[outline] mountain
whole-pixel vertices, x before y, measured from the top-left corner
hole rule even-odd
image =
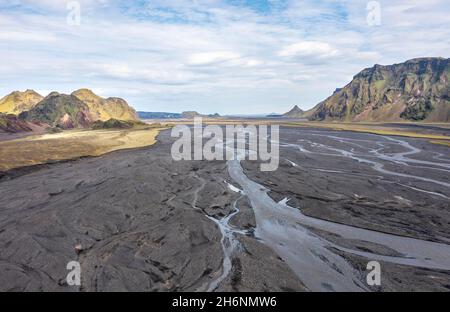
[[[17,132],[32,131],[32,129],[28,123],[26,121],[18,119],[16,115],[10,114],[6,114],[0,113],[0,132],[15,133]]]
[[[19,118],[32,122],[39,122],[48,124],[53,127],[58,127],[63,129],[80,128],[89,127],[96,120],[96,116],[91,113],[88,105],[73,95],[60,94],[57,92],[52,92],[29,111],[23,112],[19,115]]]
[[[123,99],[112,97],[105,99],[99,96],[87,89],[80,89],[69,95],[53,92],[32,107],[27,111],[20,112],[20,118],[30,122],[37,122],[45,123],[53,127],[58,127],[63,129],[80,128],[90,127],[96,121],[120,120],[129,121],[139,121],[138,116],[134,109]]]
[[[298,118],[303,116],[304,112],[302,109],[300,109],[296,104],[290,111],[282,115],[285,117],[290,118]]]
[[[24,111],[30,110],[32,108],[39,102],[44,98],[36,92],[32,90],[27,90],[23,92],[19,91],[15,91],[4,97],[0,100],[0,113],[13,114],[17,115]]]
[[[97,95],[90,90],[86,89],[79,89],[71,94],[76,97],[88,105],[90,111],[94,119],[97,120],[106,121],[110,119],[127,120],[139,120],[138,116],[135,110],[131,107],[130,107],[126,101],[120,98],[112,97],[105,99]]]
[[[341,89],[337,89],[331,96],[307,113],[312,120],[368,121],[408,121],[450,122],[450,59],[438,58],[418,58],[399,64],[386,66],[378,65],[364,70],[357,74],[350,83]]]

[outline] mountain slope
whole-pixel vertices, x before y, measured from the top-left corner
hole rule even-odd
[[[4,97],[0,100],[0,113],[13,114],[17,115],[24,111],[30,110],[32,108],[39,102],[44,98],[36,92],[32,90],[27,90],[23,92],[19,91],[15,91]]]
[[[362,71],[354,77],[352,81],[342,89],[337,89],[335,93],[315,107],[311,113],[311,120],[369,121],[417,121],[450,122],[450,59],[438,58],[421,58],[410,60],[404,63],[387,66],[376,65]]]
[[[127,120],[139,120],[138,116],[135,110],[131,107],[128,104],[125,100],[118,98],[113,97],[105,99],[97,95],[90,90],[86,89],[79,89],[71,94],[76,97],[88,105],[90,111],[93,117],[97,120],[106,121],[110,119]]]
[[[28,123],[26,121],[18,119],[17,116],[10,114],[6,114],[0,113],[0,132],[4,132],[13,133],[27,131],[32,131],[32,129]]]
[[[304,112],[302,109],[300,109],[296,104],[290,111],[282,115],[285,117],[290,118],[298,118],[303,116]]]
[[[19,118],[34,122],[36,121],[48,124],[54,127],[59,127],[65,129],[89,127],[93,122],[95,118],[90,112],[88,105],[83,102],[73,95],[60,94],[56,92],[52,92],[34,107],[30,111],[22,112],[19,116]]]

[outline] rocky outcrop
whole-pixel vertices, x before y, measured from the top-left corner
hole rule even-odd
[[[94,121],[107,121],[111,119],[123,121],[131,121],[135,122],[139,120],[135,110],[124,100],[120,98],[109,98],[105,99],[95,94],[91,91],[87,89],[80,89],[69,95],[53,92],[44,98],[32,90],[28,90],[24,92],[16,91],[5,97],[0,102],[0,112],[5,111],[9,113],[19,115],[19,119],[23,121],[23,124],[42,123],[52,127],[57,127],[63,129],[80,128],[91,127]],[[17,127],[21,129],[25,127]]]
[[[417,121],[450,122],[450,59],[438,58],[420,58],[408,61],[404,63],[387,66],[376,65],[362,71],[354,77],[352,81],[342,89],[337,89],[335,93],[315,107],[310,114],[312,120],[368,121],[400,121],[404,120]]]
[[[10,114],[6,114],[0,113],[0,132],[4,132],[11,133],[21,132],[32,131],[32,128],[26,121],[18,119],[16,115]]]

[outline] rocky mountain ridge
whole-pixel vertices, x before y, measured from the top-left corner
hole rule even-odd
[[[8,131],[28,131],[28,125],[35,123],[45,124],[49,127],[57,127],[62,129],[81,128],[91,127],[95,121],[107,121],[111,119],[126,121],[138,121],[139,118],[136,112],[125,100],[116,97],[104,98],[97,95],[89,89],[80,89],[70,94],[61,94],[57,92],[53,92],[46,96],[45,98],[33,90],[27,90],[23,92],[15,91],[0,100],[0,113],[5,114],[2,118],[4,125],[8,121]],[[15,114],[17,118],[12,118]]]
[[[450,122],[450,59],[440,58],[419,58],[407,61],[403,63],[385,66],[378,65],[365,69],[356,75],[351,82],[344,87],[335,91],[332,95],[308,112],[311,120],[366,121],[413,121]]]

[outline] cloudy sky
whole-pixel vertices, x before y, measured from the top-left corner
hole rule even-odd
[[[310,108],[350,81],[353,76],[364,68],[379,64],[399,63],[411,58],[427,56],[450,57],[450,0],[397,0],[372,2],[357,0],[320,1],[316,0],[254,0],[139,0],[135,1],[115,0],[0,0],[0,94],[4,95],[14,90],[34,89],[44,95],[54,90],[66,93],[85,86],[104,96],[121,96],[138,110],[179,112],[185,110],[196,110],[203,113],[255,114],[288,111],[295,103],[304,109]]]

